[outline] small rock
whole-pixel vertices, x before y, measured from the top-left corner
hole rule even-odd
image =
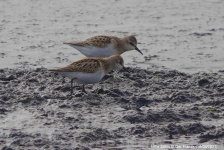
[[[6,81],[10,81],[15,79],[17,78],[13,75],[9,75],[7,76],[6,77]]]
[[[202,79],[198,81],[198,85],[202,87],[203,87],[209,84],[210,82],[206,79]]]
[[[104,90],[103,89],[99,89],[97,92],[97,94],[104,94]]]

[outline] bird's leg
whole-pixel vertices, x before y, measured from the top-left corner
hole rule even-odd
[[[115,71],[113,75],[113,81],[122,81],[120,77],[119,76],[118,71]]]
[[[87,95],[86,89],[85,91],[84,83],[82,86],[82,92],[86,93]]]
[[[73,93],[73,83],[74,79],[71,79],[71,96]]]

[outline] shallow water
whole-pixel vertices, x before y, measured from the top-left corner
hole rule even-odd
[[[139,49],[144,53],[144,57],[136,51],[127,52],[123,55],[126,66],[138,66],[142,68],[153,67],[158,67],[169,68],[192,73],[200,71],[211,72],[215,72],[223,69],[222,65],[224,60],[224,45],[223,41],[224,25],[224,16],[223,1],[219,0],[194,1],[194,0],[185,1],[173,0],[152,0],[132,1],[128,0],[90,1],[86,1],[78,0],[74,2],[69,0],[61,1],[42,0],[38,1],[23,0],[19,1],[14,0],[10,1],[1,1],[0,5],[1,12],[0,19],[1,22],[0,27],[1,36],[0,41],[0,68],[17,68],[15,67],[35,68],[39,67],[52,68],[62,67],[80,59],[84,58],[84,56],[71,47],[62,44],[63,42],[76,41],[80,41],[96,35],[111,35],[121,37],[132,34],[136,35]]]

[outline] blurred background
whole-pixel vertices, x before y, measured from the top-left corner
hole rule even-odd
[[[48,68],[57,68],[65,66],[84,57],[81,53],[69,46],[63,44],[63,42],[80,41],[96,35],[105,35],[122,37],[129,35],[135,35],[138,41],[138,47],[144,54],[143,56],[136,51],[132,51],[122,54],[125,61],[125,66],[146,68],[150,69],[154,68],[163,69],[174,69],[185,72],[194,73],[201,71],[210,72],[215,72],[223,69],[224,53],[224,1],[218,0],[189,0],[185,1],[173,0],[142,0],[138,1],[132,0],[93,0],[89,1],[85,0],[65,0],[61,1],[49,0],[9,0],[1,0],[0,5],[0,68],[15,68],[17,67],[22,69],[43,67]]]

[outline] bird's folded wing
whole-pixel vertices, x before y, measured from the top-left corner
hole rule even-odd
[[[84,46],[92,46],[100,48],[102,48],[106,46],[111,43],[111,39],[114,37],[106,36],[96,36],[92,37],[82,42],[77,42],[63,43],[69,45]]]
[[[87,58],[87,59],[80,60],[69,65],[65,67],[55,70],[51,70],[49,71],[62,72],[80,72],[89,73],[93,73],[99,70],[100,68],[100,61],[96,60],[98,59]]]

